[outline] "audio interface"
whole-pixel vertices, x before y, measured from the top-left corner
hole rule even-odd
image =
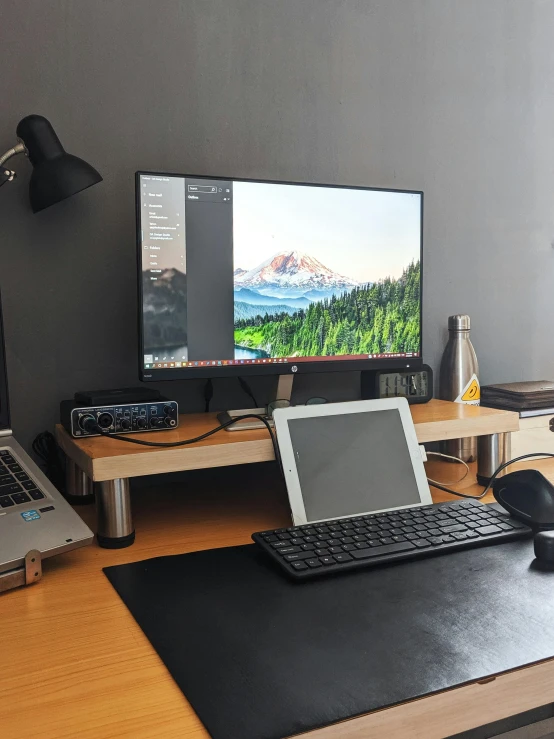
[[[88,407],[76,407],[76,402],[72,400],[62,401],[60,406],[61,414],[61,423],[72,436],[78,438],[93,436],[168,430],[177,428],[179,422],[178,417],[178,404],[174,401],[161,399],[156,401],[137,403]]]

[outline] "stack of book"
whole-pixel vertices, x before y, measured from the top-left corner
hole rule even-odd
[[[509,410],[518,412],[521,418],[544,415],[554,415],[554,381],[529,381],[485,386],[481,387],[481,405],[504,410]]]

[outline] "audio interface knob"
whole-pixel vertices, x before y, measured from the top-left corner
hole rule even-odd
[[[120,426],[122,430],[127,430],[131,429],[131,423],[129,419],[125,418],[122,418],[120,422]]]
[[[145,417],[143,416],[139,416],[136,420],[136,424],[137,428],[142,429],[146,427],[147,425],[147,421]]]

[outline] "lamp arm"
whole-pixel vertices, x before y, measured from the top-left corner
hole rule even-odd
[[[25,153],[26,149],[23,143],[19,143],[10,149],[0,156],[0,168],[7,161],[12,157],[16,155],[21,153]]]

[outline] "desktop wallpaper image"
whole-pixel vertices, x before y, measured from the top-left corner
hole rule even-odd
[[[417,352],[420,346],[420,203],[418,195],[375,191],[313,188],[306,186],[234,183],[234,300],[235,358],[282,357],[308,357]]]

